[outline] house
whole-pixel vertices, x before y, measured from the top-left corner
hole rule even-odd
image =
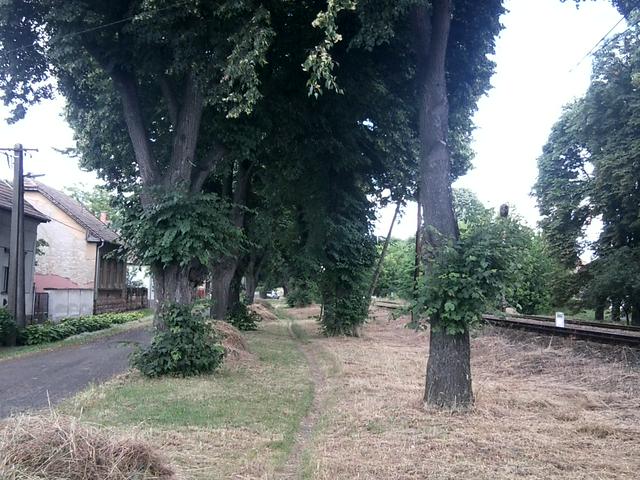
[[[34,264],[38,226],[50,221],[45,215],[34,208],[30,203],[25,201],[24,208],[25,286],[25,313],[28,319],[33,316],[34,304]],[[12,205],[13,188],[7,183],[0,179],[0,306],[6,306],[8,299],[9,268],[10,250],[11,212]]]
[[[35,272],[35,291],[49,293],[48,307],[50,319],[54,320],[65,317],[112,311],[127,310],[126,262],[118,258],[115,254],[120,245],[117,234],[105,223],[96,217],[80,203],[64,193],[37,181],[25,181],[25,199],[52,220],[38,230],[38,238],[47,242],[43,254],[38,257]]]

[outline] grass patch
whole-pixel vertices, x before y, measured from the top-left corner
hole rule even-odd
[[[284,462],[294,442],[301,420],[310,408],[313,395],[313,387],[306,362],[284,324],[272,323],[246,335],[250,352],[254,355],[250,361],[235,368],[223,368],[218,374],[187,378],[166,378],[150,380],[134,375],[126,379],[90,389],[64,404],[61,408],[66,413],[80,416],[87,421],[126,430],[137,426],[148,432],[156,442],[160,439],[167,444],[163,448],[172,459],[189,473],[188,478],[229,478],[233,475],[261,476],[270,475]]]
[[[123,324],[115,325],[109,328],[97,331],[84,333],[69,337],[61,341],[42,344],[12,347],[0,347],[0,362],[11,359],[37,353],[51,351],[72,346],[88,343],[100,338],[109,337],[127,331],[150,326],[152,323],[152,317],[148,316],[141,319]]]

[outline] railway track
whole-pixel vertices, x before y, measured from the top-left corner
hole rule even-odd
[[[640,348],[640,328],[631,326],[612,324],[607,324],[567,319],[564,327],[557,327],[553,318],[549,317],[529,315],[521,315],[506,317],[492,315],[484,315],[483,319],[485,323],[501,327],[531,331],[549,335],[564,336],[604,343],[631,346]],[[395,310],[405,308],[404,304],[388,301],[376,301],[374,305]]]

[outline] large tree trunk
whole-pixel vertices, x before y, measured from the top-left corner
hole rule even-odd
[[[636,326],[640,326],[640,302],[637,302],[632,305],[631,312],[631,325]]]
[[[164,268],[157,266],[152,268],[154,293],[156,302],[156,313],[163,304],[167,303],[190,304],[193,300],[194,289],[189,277],[189,267],[182,267],[172,264]],[[163,329],[164,327],[157,313],[154,319],[154,326],[158,329]]]
[[[212,298],[211,317],[223,321],[235,301],[230,300],[235,293],[232,289],[232,283],[240,262],[239,254],[234,256],[228,256],[213,262],[211,266],[212,284]],[[227,179],[230,186],[226,194],[231,197],[233,204],[230,214],[230,219],[236,227],[242,229],[245,225],[245,210],[250,183],[251,167],[251,162],[246,159],[237,164],[237,170],[235,174],[235,179],[231,176]]]
[[[229,293],[227,304],[228,311],[231,312],[235,311],[241,304],[241,298],[240,298],[243,274],[242,270],[239,266],[235,272],[230,284]]]
[[[598,321],[604,321],[604,315],[605,307],[603,303],[598,303],[595,308],[595,320]]]
[[[237,259],[231,257],[227,257],[211,266],[211,275],[212,273],[211,288],[213,303],[211,307],[211,316],[218,320],[224,320],[230,308],[229,300],[231,295],[231,284],[234,278],[237,266]]]
[[[423,208],[424,224],[424,243],[437,250],[445,242],[458,239],[458,229],[452,203],[450,151],[447,144],[449,111],[447,95],[445,61],[451,18],[451,0],[433,0],[431,12],[424,6],[419,6],[414,9],[416,52],[418,56],[417,81],[421,96],[420,100],[419,127],[421,145],[420,186],[420,202]],[[428,405],[449,408],[468,407],[473,401],[470,362],[470,343],[468,330],[455,335],[448,335],[439,325],[440,319],[435,315],[431,318],[430,345],[424,400]],[[429,271],[429,258],[425,259],[425,272]]]
[[[258,281],[260,272],[260,266],[261,262],[252,256],[249,261],[246,270],[244,274],[245,282],[245,299],[248,306],[254,303],[257,286]]]
[[[150,192],[155,189],[170,191],[181,188],[188,194],[200,192],[202,185],[209,174],[224,155],[224,150],[220,144],[214,142],[214,148],[200,159],[196,159],[196,153],[204,104],[204,99],[199,87],[195,73],[187,74],[181,83],[179,92],[173,90],[167,77],[162,77],[160,86],[165,97],[169,117],[174,130],[171,157],[166,168],[154,155],[148,129],[140,103],[140,88],[135,73],[122,70],[94,52],[93,56],[111,77],[121,97],[124,118],[140,173],[143,187],[141,195],[142,206],[146,210],[154,209],[156,202]],[[176,263],[165,266],[153,268],[157,306],[167,302],[185,304],[190,304],[193,300],[193,285],[196,280],[189,276],[197,270],[198,279],[201,279],[201,268],[182,267]],[[163,328],[156,313],[155,328]]]

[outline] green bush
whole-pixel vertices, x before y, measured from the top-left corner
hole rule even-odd
[[[112,313],[108,313],[90,316],[63,319],[59,323],[47,322],[40,324],[30,325],[20,331],[18,338],[18,343],[26,345],[35,345],[59,341],[74,335],[106,329],[114,325],[121,324],[140,319],[147,313],[144,311],[132,311],[134,312]]]
[[[208,323],[204,314],[195,310],[190,306],[170,304],[164,306],[160,313],[160,317],[164,325],[164,330],[157,331],[149,348],[138,350],[131,355],[131,364],[147,377],[157,377],[166,375],[181,376],[190,376],[213,372],[223,363],[225,351],[214,331]]]
[[[4,308],[0,308],[0,345],[6,346],[10,345],[12,339],[16,334],[16,325],[10,313]]]
[[[311,305],[318,296],[318,287],[316,283],[308,280],[298,280],[292,279],[290,282],[290,287],[286,297],[287,306],[298,308],[305,307]]]
[[[226,316],[225,321],[242,331],[252,331],[257,330],[257,323],[261,321],[261,319],[259,315],[249,310],[245,304],[239,304]]]

